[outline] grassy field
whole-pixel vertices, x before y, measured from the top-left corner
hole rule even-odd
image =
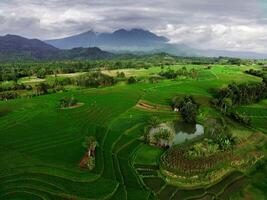
[[[186,190],[167,184],[158,171],[158,163],[163,150],[155,147],[148,146],[141,140],[147,120],[150,116],[156,115],[163,120],[178,119],[178,115],[170,110],[150,110],[136,106],[140,100],[153,104],[164,106],[168,105],[174,96],[190,94],[194,96],[201,104],[202,115],[212,115],[215,111],[210,108],[209,101],[212,97],[213,89],[220,88],[234,81],[241,82],[260,81],[260,79],[243,73],[248,67],[226,66],[214,66],[209,70],[202,67],[192,65],[187,68],[197,68],[199,75],[197,79],[180,78],[173,80],[163,80],[155,84],[150,83],[142,79],[162,71],[160,67],[145,69],[131,69],[104,71],[108,75],[116,76],[117,72],[125,72],[126,76],[136,76],[142,80],[138,83],[130,85],[121,83],[111,87],[94,89],[71,89],[66,92],[58,93],[36,97],[29,99],[18,99],[0,103],[0,199],[17,199],[21,200],[40,199],[73,199],[78,200],[91,199],[211,199],[216,196],[220,199],[228,198],[230,194],[234,193],[236,199],[246,195],[254,195],[261,199],[266,195],[266,184],[255,185],[255,177],[263,174],[262,181],[266,180],[266,167],[251,177],[246,177],[242,174],[233,174],[218,183],[207,188]],[[257,104],[238,108],[243,112],[252,117],[252,126],[259,131],[267,133],[267,100]],[[96,150],[96,168],[90,172],[79,169],[79,163],[86,151],[82,145],[85,136],[95,136],[99,144]],[[79,108],[62,110],[57,108],[60,98],[74,96],[78,101],[85,104]],[[240,129],[237,124],[235,135],[249,137],[255,130]],[[231,185],[242,178],[246,179],[245,187],[234,188],[235,193],[230,191]],[[34,78],[19,80],[25,82],[44,81]],[[76,77],[72,75],[57,75],[61,77]],[[48,76],[45,81],[53,81],[53,77]],[[174,70],[183,66],[172,66]]]

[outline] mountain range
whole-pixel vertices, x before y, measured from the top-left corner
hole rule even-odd
[[[53,40],[49,40],[45,41],[47,43],[61,49],[69,49],[77,47],[94,47],[96,46],[104,49],[111,50],[115,50],[119,48],[121,50],[129,49],[130,50],[138,50],[141,46],[142,48],[151,47],[157,45],[161,45],[168,42],[167,38],[161,36],[157,36],[156,34],[140,29],[124,30],[126,29],[120,29],[112,33],[97,33],[93,31],[90,31],[69,37],[60,39]]]
[[[69,49],[77,47],[89,47],[96,46],[104,50],[116,53],[135,53],[139,54],[146,53],[156,53],[163,52],[178,56],[198,56],[215,57],[224,56],[228,57],[249,58],[253,58],[258,59],[267,58],[267,54],[256,53],[252,52],[227,51],[221,50],[214,50],[210,49],[204,50],[195,49],[183,44],[170,43],[168,38],[161,36],[159,36],[149,31],[141,29],[132,29],[130,30],[120,29],[110,33],[98,33],[91,30],[80,34],[64,38],[51,40],[46,40],[45,42],[58,48],[63,49]]]
[[[43,41],[36,39],[29,39],[15,35],[10,35],[0,36],[0,61],[29,60],[76,60],[89,59],[93,60],[98,59],[107,59],[115,57],[118,54],[136,54],[140,55],[165,52],[166,53],[177,56],[196,56],[215,57],[224,56],[228,57],[249,58],[258,59],[267,58],[267,54],[262,54],[251,52],[224,51],[220,50],[200,50],[189,47],[187,45],[170,43],[167,37],[159,36],[149,31],[141,29],[132,29],[130,30],[120,29],[111,33],[97,33],[91,30],[80,34],[60,39],[48,40]]]

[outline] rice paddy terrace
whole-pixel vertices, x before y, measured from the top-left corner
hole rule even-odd
[[[152,115],[156,115],[163,120],[181,119],[178,114],[169,109],[169,104],[173,96],[190,94],[194,96],[201,105],[201,117],[217,112],[208,104],[212,97],[212,90],[225,86],[234,80],[237,82],[260,81],[260,78],[242,73],[247,67],[227,66],[215,66],[210,70],[200,69],[198,79],[185,79],[163,80],[155,84],[144,81],[132,85],[121,83],[111,87],[92,89],[73,89],[66,92],[52,94],[26,99],[18,99],[0,103],[0,199],[6,200],[11,199],[19,200],[38,199],[46,200],[55,199],[83,200],[88,199],[148,199],[176,200],[185,199],[226,199],[245,188],[245,195],[255,194],[258,198],[266,197],[266,191],[262,193],[266,187],[266,167],[259,170],[251,177],[239,171],[234,171],[215,183],[201,187],[184,188],[167,180],[160,172],[159,166],[160,158],[164,150],[145,144],[142,138],[147,119]],[[235,134],[244,140],[245,142],[257,132],[259,139],[264,138],[267,131],[267,104],[266,100],[257,104],[238,108],[243,112],[252,117],[252,128],[242,128],[233,122],[236,129]],[[85,152],[82,144],[86,136],[95,136],[99,144],[96,150],[96,165],[93,171],[81,170],[79,164]],[[74,96],[84,105],[73,109],[58,109],[58,103],[60,99],[67,96]],[[138,77],[146,77],[160,70],[160,68],[152,68],[148,70],[125,70],[126,76],[134,75]],[[256,176],[263,180],[258,185],[254,184]],[[249,198],[236,194],[235,199]],[[258,151],[263,152],[263,147],[259,146]],[[117,73],[112,71],[104,73]],[[256,137],[255,142],[259,143]]]

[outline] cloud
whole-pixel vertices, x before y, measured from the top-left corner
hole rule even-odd
[[[263,52],[267,51],[267,1],[263,0],[252,0],[248,1],[240,0],[231,1],[227,0],[155,0],[151,1],[147,0],[81,0],[48,0],[44,1],[38,0],[0,0],[0,34],[17,34],[32,38],[50,39],[63,37],[93,29],[100,32],[106,31],[110,32],[120,28],[142,28],[150,30],[156,33],[170,38],[171,42],[176,42],[183,43],[196,48],[252,51]]]

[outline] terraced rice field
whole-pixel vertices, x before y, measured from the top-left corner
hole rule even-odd
[[[168,105],[171,98],[175,95],[193,94],[200,99],[211,97],[210,89],[221,87],[234,79],[234,73],[230,70],[226,75],[223,67],[217,67],[210,72],[202,71],[199,80],[165,80],[157,84],[145,83],[140,83],[133,85],[126,85],[122,84],[107,88],[74,90],[66,92],[37,97],[30,99],[19,99],[6,102],[0,102],[0,199],[16,199],[20,200],[41,199],[45,200],[56,199],[70,199],[74,200],[93,199],[193,199],[211,199],[215,196],[223,200],[231,190],[231,184],[242,179],[243,175],[236,172],[219,183],[208,188],[189,190],[184,190],[168,184],[159,176],[157,162],[163,150],[145,145],[141,139],[147,118],[156,114],[163,119],[176,119],[178,115],[170,110],[147,110],[136,106],[140,100],[164,106]],[[85,136],[95,136],[99,144],[96,150],[96,168],[91,172],[79,169],[79,163],[86,151],[82,146]],[[61,110],[57,107],[60,98],[73,96],[85,105],[75,109]],[[258,81],[252,77],[241,73],[237,81]],[[262,110],[257,116],[267,117]],[[243,111],[250,113],[249,107]],[[139,70],[140,76],[146,73]]]

